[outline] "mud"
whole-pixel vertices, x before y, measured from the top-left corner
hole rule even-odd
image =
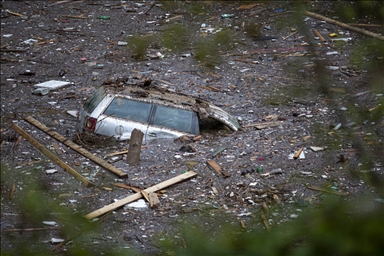
[[[303,206],[316,208],[326,194],[309,187],[324,188],[346,201],[365,196],[373,206],[380,193],[375,185],[383,180],[383,149],[384,123],[382,108],[384,93],[381,71],[382,61],[376,50],[383,42],[312,18],[299,15],[296,6],[288,2],[248,3],[179,2],[163,1],[159,2],[101,1],[76,1],[64,3],[53,1],[2,1],[1,17],[1,241],[1,251],[17,251],[24,243],[30,251],[52,250],[58,245],[51,238],[69,239],[79,234],[73,241],[58,249],[57,254],[84,247],[95,255],[116,251],[151,255],[165,252],[158,242],[170,237],[182,246],[184,241],[178,232],[183,223],[206,228],[214,235],[223,231],[222,222],[230,225],[235,232],[245,232],[239,221],[245,225],[248,232],[266,230],[259,214],[264,205],[271,211],[267,218],[271,228],[293,220]],[[242,127],[237,133],[222,129],[205,131],[196,142],[170,141],[156,141],[142,147],[140,166],[130,166],[125,163],[126,154],[111,158],[105,155],[126,150],[129,143],[91,136],[77,136],[77,119],[66,112],[78,109],[95,90],[106,81],[116,81],[126,77],[133,84],[149,79],[161,86],[210,101],[240,119]],[[113,185],[120,182],[143,190],[189,170],[197,172],[196,177],[173,185],[159,192],[160,205],[155,208],[136,209],[124,206],[103,217],[100,226],[85,233],[83,228],[90,224],[81,216],[135,193],[131,190]],[[122,179],[95,164],[25,121],[26,116],[31,116],[60,134],[84,147],[128,174],[128,179]],[[10,128],[12,121],[98,186],[86,188],[68,174]],[[337,2],[309,2],[304,5],[306,9],[330,17],[337,15]],[[50,80],[70,81],[72,85],[41,95],[33,94],[35,84]],[[41,222],[55,220],[59,229],[25,232],[25,228],[48,228]],[[206,165],[207,160],[215,160],[225,175],[221,175]],[[350,38],[346,42],[333,40],[329,33],[338,33],[337,38]],[[186,152],[180,149],[189,143],[197,152]],[[327,41],[323,43],[311,30],[317,29]],[[363,23],[376,22],[363,15],[358,21]],[[304,155],[295,159],[291,157],[301,149]],[[375,174],[369,182],[360,175]],[[47,174],[46,169],[58,169],[54,174]],[[379,33],[381,29],[370,27],[371,32]],[[234,17],[222,18],[222,14],[234,14]],[[317,152],[310,146],[325,147]],[[364,154],[370,155],[372,161],[362,158]],[[364,41],[367,49],[359,49]],[[29,39],[37,40],[28,45]]]

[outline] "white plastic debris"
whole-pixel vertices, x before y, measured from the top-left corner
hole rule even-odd
[[[38,42],[38,40],[34,39],[29,39],[24,41],[20,43],[25,44],[33,45],[33,44]]]
[[[67,113],[68,114],[74,117],[78,117],[78,115],[79,111],[75,110],[68,110]]]
[[[347,42],[352,40],[352,38],[350,37],[346,38],[334,38],[330,40],[335,41],[342,41]]]
[[[334,130],[337,130],[342,126],[340,122],[339,124],[337,124],[334,128]]]
[[[64,239],[56,238],[51,238],[50,242],[53,244],[61,243],[65,241]]]
[[[321,151],[325,150],[326,147],[320,147],[314,146],[310,146],[310,149],[314,151],[314,152]]]
[[[52,80],[48,81],[34,85],[34,87],[39,88],[48,88],[49,90],[53,90],[61,88],[70,84],[70,82],[66,81],[65,81]]]
[[[53,221],[44,221],[42,222],[44,225],[53,226],[57,226],[58,225],[57,222]]]
[[[34,94],[47,95],[49,93],[49,89],[47,88],[38,88],[34,90],[33,93]]]
[[[129,204],[127,204],[127,207],[133,208],[137,208],[142,209],[148,208],[148,205],[145,200],[141,199],[140,199],[135,202],[133,202]]]
[[[54,169],[47,169],[46,172],[48,174],[52,174],[58,172],[58,170]]]
[[[129,44],[126,42],[122,41],[118,41],[117,45],[120,46],[126,46]]]

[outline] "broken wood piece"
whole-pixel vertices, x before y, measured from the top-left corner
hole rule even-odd
[[[278,168],[278,169],[273,170],[270,172],[262,174],[260,174],[260,176],[265,177],[267,177],[274,174],[281,174],[284,172],[280,169],[282,168]]]
[[[137,193],[139,193],[142,191],[138,188],[134,187],[121,183],[116,183],[112,185],[114,185],[114,186],[127,189],[130,189]]]
[[[58,15],[65,18],[82,19],[88,19],[88,17],[85,17],[84,14],[81,14],[76,16],[70,15]]]
[[[310,189],[314,190],[328,193],[342,196],[346,196],[350,194],[347,192],[342,192],[336,191],[329,189],[323,188],[312,186],[307,186],[308,189]]]
[[[49,128],[32,117],[30,116],[29,116],[24,119],[43,131],[57,140],[86,157],[107,170],[112,172],[121,177],[127,177],[127,173],[124,172],[115,167],[102,159],[94,155],[85,149],[68,139],[54,131],[53,131]]]
[[[61,151],[60,147],[57,142],[53,142],[52,145],[58,155],[59,155],[63,154],[62,149]]]
[[[129,144],[129,148],[126,160],[126,163],[131,164],[139,164],[140,162],[140,157],[142,142],[144,134],[141,130],[135,128],[132,132],[131,135]]]
[[[216,162],[212,160],[209,160],[206,162],[208,166],[215,170],[219,175],[223,175],[222,171],[221,173],[221,168]]]
[[[294,154],[293,158],[295,159],[299,158],[300,155],[303,150],[303,148],[301,148]]]
[[[199,135],[197,136],[192,139],[193,141],[197,141],[201,139],[202,137],[203,136]]]
[[[116,152],[107,154],[106,157],[110,157],[123,154],[127,154],[128,152],[128,150],[123,150],[125,151]]]
[[[326,41],[323,36],[319,33],[317,29],[313,29],[314,34],[318,37],[319,37],[319,39],[323,42],[325,42]]]
[[[144,197],[148,202],[151,208],[153,208],[153,207],[158,205],[159,203],[160,205],[160,202],[156,193],[152,192],[148,192],[144,190],[141,191],[141,192]]]
[[[84,186],[95,186],[95,185],[63,161],[49,150],[42,145],[34,139],[26,132],[18,126],[16,124],[12,123],[11,128],[13,129],[20,134],[29,142],[42,152],[42,153],[48,157],[61,167],[67,172],[72,175],[78,180],[82,182]]]
[[[262,129],[278,126],[283,124],[285,122],[283,121],[272,121],[274,122],[269,122],[259,123],[246,125],[243,127],[255,127],[260,130]]]
[[[267,219],[263,212],[261,210],[260,215],[260,216],[262,220],[264,225],[268,232],[270,232],[270,227]]]
[[[12,199],[14,195],[15,189],[16,188],[14,183],[12,183],[11,188],[11,189],[9,197],[10,201]]]
[[[303,13],[306,15],[317,19],[327,21],[325,22],[330,23],[359,33],[370,36],[376,39],[378,39],[384,41],[384,36],[371,32],[366,30],[351,26],[345,23],[340,22],[326,17],[312,12],[306,11]]]
[[[142,193],[140,192],[141,193],[136,193],[120,200],[111,204],[105,206],[84,216],[84,217],[88,219],[92,219],[114,210],[120,207],[137,200],[143,197]],[[195,176],[198,174],[192,171],[190,171],[185,173],[165,181],[158,184],[148,188],[144,190],[147,192],[155,192],[159,190],[161,190],[169,186],[180,182]]]
[[[240,224],[243,229],[247,229],[246,228],[244,221],[243,222],[241,219]]]

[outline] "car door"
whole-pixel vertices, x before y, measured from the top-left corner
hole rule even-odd
[[[122,97],[116,96],[111,102],[98,119],[98,125],[96,133],[97,133],[109,136],[113,136],[120,140],[125,140],[130,139],[131,134],[134,129],[137,129],[143,132],[145,136],[148,129],[148,122],[152,107],[152,104],[145,102],[138,101]]]
[[[199,135],[199,129],[197,115],[195,112],[187,110],[172,107],[168,106],[158,105],[154,105],[153,110],[153,114],[151,115],[150,124],[148,128],[147,135],[148,140],[155,139],[177,138],[183,135],[192,134]]]

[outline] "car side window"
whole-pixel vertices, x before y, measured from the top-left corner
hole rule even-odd
[[[115,97],[103,113],[104,115],[113,116],[121,118],[144,123],[148,122],[149,117],[152,105],[148,103],[144,102],[136,101],[118,97]]]
[[[195,119],[193,117],[195,113],[191,111],[180,109],[165,106],[157,105],[156,110],[153,121],[153,124],[184,132],[191,133],[195,133],[195,128],[193,124]]]
[[[89,113],[93,112],[97,106],[101,101],[104,97],[105,96],[105,92],[104,87],[100,87],[87,101],[84,105],[84,109]]]

